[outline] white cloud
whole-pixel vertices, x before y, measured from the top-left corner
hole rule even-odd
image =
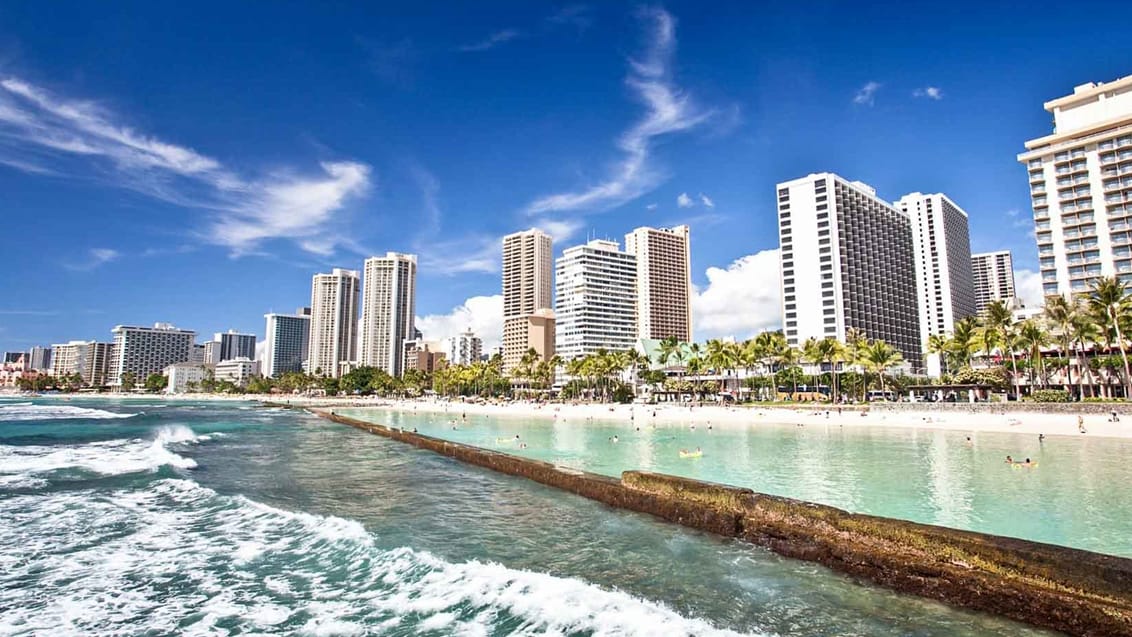
[[[669,75],[670,61],[675,49],[675,19],[662,9],[647,9],[642,13],[651,23],[650,44],[643,58],[629,60],[631,71],[624,81],[637,95],[646,108],[645,116],[619,137],[616,144],[624,156],[613,167],[606,181],[579,191],[554,194],[539,198],[526,207],[527,213],[532,215],[557,211],[608,209],[629,201],[654,188],[662,177],[648,165],[654,138],[690,129],[706,121],[712,115],[696,107],[688,96],[671,82]]]
[[[440,341],[456,335],[470,328],[474,333],[482,339],[484,352],[489,352],[500,345],[503,326],[503,295],[469,297],[463,304],[452,309],[449,313],[429,315],[416,318],[416,327],[421,330],[425,340]]]
[[[78,262],[65,263],[64,267],[70,270],[77,271],[87,271],[95,269],[107,263],[118,259],[121,255],[117,250],[106,248],[94,248],[89,250],[85,259]]]
[[[481,41],[468,45],[458,47],[458,50],[464,52],[478,52],[490,50],[517,38],[523,34],[519,31],[514,29],[504,29],[491,34]]]
[[[1040,273],[1027,269],[1020,269],[1015,272],[1016,295],[1021,299],[1027,308],[1035,308],[1044,306],[1044,293],[1042,281]]]
[[[699,196],[701,203],[705,206],[709,208],[714,208],[714,203],[712,199],[706,195],[700,192]]]
[[[659,204],[655,203],[651,203],[645,206],[646,210],[653,211],[657,209]]]
[[[202,240],[230,248],[235,256],[255,251],[264,240],[290,239],[306,251],[325,255],[350,241],[337,216],[348,199],[366,193],[370,183],[370,166],[350,161],[323,162],[320,172],[308,176],[285,170],[259,178],[245,179],[205,154],[140,133],[116,120],[114,113],[92,102],[59,97],[17,78],[0,79],[0,149],[7,145],[24,156],[32,155],[38,161],[6,164],[33,174],[51,170],[42,162],[76,160],[90,162],[109,161],[114,167],[115,185],[183,206],[208,211],[208,222],[198,235]]]
[[[691,197],[686,193],[681,193],[677,198],[676,202],[678,207],[683,208],[687,208],[692,207],[694,203]]]
[[[693,300],[693,314],[697,340],[712,338],[733,337],[740,341],[766,329],[778,329],[781,321],[780,286],[780,252],[776,247],[743,257],[732,262],[726,269],[711,267],[705,272],[709,283],[705,288],[696,290]]]
[[[559,220],[545,219],[539,221],[535,224],[538,228],[550,235],[555,243],[565,242],[574,237],[584,224],[580,219],[565,219]]]
[[[857,91],[852,100],[854,104],[873,106],[875,93],[881,88],[881,84],[875,81],[869,81]]]
[[[913,91],[913,96],[926,98],[934,100],[941,100],[943,97],[943,90],[937,87],[929,86],[922,88],[918,88]]]

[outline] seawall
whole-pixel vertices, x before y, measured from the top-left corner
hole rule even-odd
[[[854,513],[832,507],[757,493],[752,490],[641,471],[625,471],[620,479],[585,472],[345,417],[326,410],[311,410],[321,417],[496,471],[523,477],[616,507],[649,514],[689,527],[747,541],[788,557],[816,562],[835,570],[896,590],[1074,635],[1106,636],[1132,635],[1132,560],[1059,546]]]

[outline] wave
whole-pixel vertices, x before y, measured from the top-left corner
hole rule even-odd
[[[36,445],[20,446],[0,445],[0,475],[5,477],[0,486],[25,488],[35,480],[42,482],[40,474],[67,469],[78,469],[102,475],[117,475],[156,470],[164,465],[187,469],[195,468],[197,464],[193,459],[184,457],[168,449],[167,445],[178,443],[193,443],[203,441],[190,428],[178,425],[159,428],[152,439],[122,439],[73,445],[40,446]]]
[[[48,405],[25,403],[15,403],[11,404],[0,404],[0,422],[7,422],[41,420],[84,419],[121,419],[133,417],[138,414],[124,414],[95,409],[64,405]]]
[[[229,633],[363,634],[380,632],[466,634],[713,635],[732,634],[699,619],[684,617],[663,605],[573,579],[513,569],[490,562],[453,563],[411,548],[383,549],[357,521],[281,510],[240,496],[223,496],[190,480],[161,479],[141,490],[104,493],[90,491],[15,496],[0,501],[0,513],[12,523],[0,526],[0,545],[13,548],[0,557],[0,606],[12,610],[0,615],[0,633]]]

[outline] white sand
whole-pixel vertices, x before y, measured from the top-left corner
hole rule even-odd
[[[645,405],[617,405],[558,403],[542,405],[526,402],[498,403],[467,403],[437,399],[393,400],[374,397],[354,398],[335,398],[271,395],[245,395],[237,396],[210,394],[165,395],[79,394],[50,397],[55,400],[78,399],[135,399],[181,401],[255,401],[335,408],[369,406],[402,411],[478,415],[499,417],[542,418],[582,423],[591,420],[619,421],[646,424],[654,422],[720,427],[765,423],[783,425],[810,424],[836,424],[846,427],[898,427],[971,432],[989,432],[1122,438],[1132,438],[1132,406],[1116,406],[1118,412],[1128,411],[1117,424],[1108,422],[1108,416],[1101,414],[1082,414],[1087,434],[1077,432],[1077,414],[1040,414],[1006,408],[1005,413],[969,412],[934,410],[928,405],[917,411],[889,411],[877,406],[862,416],[861,411],[846,409],[839,415],[833,406],[827,418],[825,410],[772,407],[730,407],[715,405],[689,407],[675,404]]]

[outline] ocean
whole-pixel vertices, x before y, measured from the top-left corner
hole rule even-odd
[[[618,510],[518,478],[497,474],[295,411],[238,403],[36,399],[0,402],[0,635],[229,635],[252,634],[360,635],[931,635],[1045,634],[1014,623],[867,586],[813,564],[785,559],[763,549],[670,525],[649,516]]]

